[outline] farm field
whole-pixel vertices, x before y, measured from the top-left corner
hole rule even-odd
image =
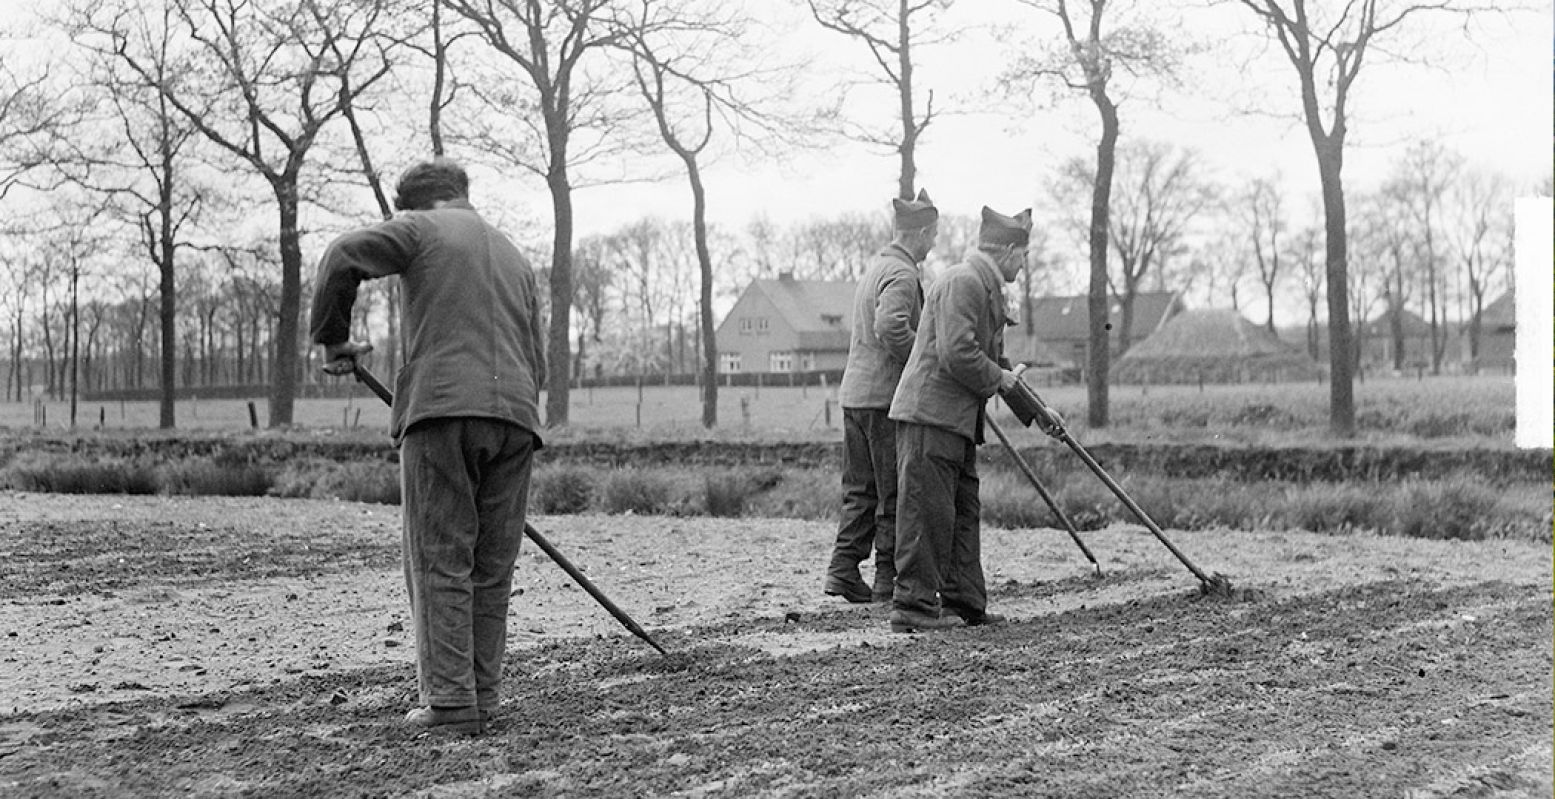
[[[1085,387],[1072,385],[1037,388],[1045,400],[1064,415],[1072,430],[1084,440],[1231,438],[1258,441],[1313,441],[1327,438],[1328,386],[1314,383],[1191,386],[1115,386],[1110,390],[1112,426],[1102,431],[1085,430]],[[1356,384],[1357,420],[1362,440],[1470,438],[1489,444],[1511,446],[1515,424],[1515,383],[1510,376],[1373,379]],[[572,394],[569,435],[608,434],[655,437],[705,436],[700,420],[700,401],[695,387],[647,386],[577,389]],[[770,387],[719,388],[719,436],[740,437],[774,434],[820,439],[840,436],[841,415],[833,389]],[[389,410],[363,389],[349,399],[306,399],[296,401],[295,425],[307,429],[387,428]],[[80,403],[75,428],[79,431],[156,429],[159,407],[153,402]],[[250,430],[249,402],[240,400],[180,401],[176,421],[180,430]],[[0,403],[0,428],[37,428],[37,412],[33,403]],[[48,429],[68,429],[69,403],[50,402],[45,404]],[[268,402],[253,400],[261,428],[268,423]]]
[[[1548,544],[1517,541],[1460,542],[1243,530],[1173,532],[1175,543],[1206,570],[1230,576],[1235,597],[1201,597],[1190,574],[1150,535],[1127,525],[1085,534],[1104,571],[1096,576],[1065,535],[1049,529],[987,529],[983,546],[992,608],[1011,615],[1008,625],[925,635],[889,634],[881,607],[849,605],[818,591],[833,528],[824,522],[608,516],[536,517],[535,523],[671,653],[664,658],[627,634],[537,552],[526,548],[515,583],[505,697],[491,733],[475,740],[410,734],[396,720],[414,699],[395,508],[314,500],[40,495],[0,492],[0,795],[49,797],[228,796],[721,796],[1518,797],[1551,795],[1551,562]]]

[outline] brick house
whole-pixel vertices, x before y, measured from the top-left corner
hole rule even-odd
[[[777,279],[756,279],[749,284],[716,330],[720,374],[761,373],[776,374],[842,370],[846,363],[850,337],[852,304],[856,282],[795,280],[791,272],[782,272]]]

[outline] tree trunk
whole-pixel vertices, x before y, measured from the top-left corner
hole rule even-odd
[[[1097,149],[1097,167],[1093,193],[1089,236],[1090,262],[1088,302],[1089,324],[1089,344],[1087,373],[1088,425],[1094,429],[1108,425],[1108,392],[1110,361],[1110,324],[1108,320],[1107,259],[1110,194],[1115,162],[1116,143],[1119,135],[1119,123],[1116,106],[1099,90],[1092,94],[1102,119],[1102,134]]]
[[[898,51],[899,97],[902,131],[902,140],[899,148],[900,166],[898,195],[901,199],[910,200],[915,197],[915,147],[918,130],[913,106],[912,85],[913,66],[910,51],[910,0],[900,0],[897,14],[899,53]]]
[[[545,427],[556,428],[568,425],[571,371],[570,344],[570,311],[572,300],[571,250],[573,215],[568,178],[565,169],[565,149],[552,148],[555,160],[547,181],[552,196],[555,225],[550,281],[551,313],[547,354],[548,370]]]
[[[1330,337],[1330,426],[1332,434],[1345,438],[1354,437],[1355,431],[1352,343],[1352,333],[1349,315],[1348,287],[1346,210],[1342,183],[1342,138],[1319,140],[1314,133],[1314,144],[1319,167],[1325,222],[1326,246],[1326,274]]]
[[[279,207],[279,244],[282,266],[282,278],[278,317],[275,328],[274,358],[268,427],[275,428],[292,425],[298,378],[298,343],[300,318],[302,257],[300,247],[298,224],[298,194],[297,177],[293,169],[275,179],[273,184]]]
[[[700,274],[699,323],[703,361],[701,367],[702,381],[702,425],[708,429],[716,428],[718,419],[717,356],[716,335],[713,324],[713,267],[707,240],[706,207],[705,190],[695,158],[688,155],[685,159],[693,195],[693,229]]]

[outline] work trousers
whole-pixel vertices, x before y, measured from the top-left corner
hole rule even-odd
[[[904,422],[897,425],[898,498],[896,556],[897,575],[892,607],[937,616],[943,608],[953,608],[975,618],[986,611],[987,593],[980,557],[980,505],[975,443],[944,428]]]
[[[491,419],[461,417],[429,420],[415,424],[404,435],[400,445],[404,539],[402,556],[414,627],[421,702],[430,706],[496,708],[499,696],[511,579],[523,534],[535,436],[521,426]]]
[[[843,494],[841,516],[828,575],[849,582],[859,578],[858,567],[869,556],[872,546],[875,553],[875,593],[891,592],[895,568],[897,498],[896,423],[889,419],[887,409],[844,409],[843,413],[844,442],[842,472]]]

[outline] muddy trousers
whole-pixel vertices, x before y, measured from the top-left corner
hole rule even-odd
[[[827,574],[848,583],[859,579],[858,565],[869,557],[872,547],[875,553],[874,593],[890,594],[894,576],[897,500],[896,447],[896,423],[888,419],[888,409],[864,409],[844,408],[843,413],[844,439],[842,481],[843,492],[841,516],[835,543]]]
[[[986,611],[987,597],[980,556],[980,502],[975,443],[947,429],[904,422],[897,425],[898,500],[896,554],[897,575],[892,607],[937,616],[942,608],[953,608],[977,617]]]
[[[416,423],[405,433],[400,446],[404,537],[403,558],[415,634],[420,700],[428,706],[494,708],[498,703],[511,579],[523,534],[535,436],[523,427],[485,418],[445,418]]]

